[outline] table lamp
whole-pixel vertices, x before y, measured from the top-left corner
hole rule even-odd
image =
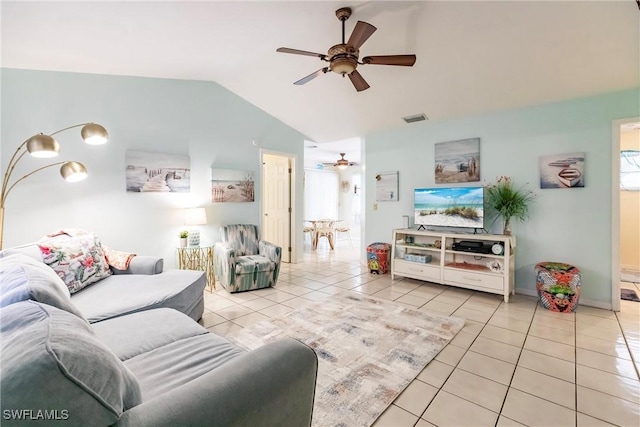
[[[205,208],[190,208],[185,210],[185,225],[190,226],[205,225],[207,222],[206,212]],[[188,236],[188,247],[196,247],[200,245],[200,231],[197,229],[190,229]]]

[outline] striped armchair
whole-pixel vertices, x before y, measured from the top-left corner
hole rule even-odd
[[[215,243],[214,250],[214,269],[218,280],[226,290],[232,293],[246,291],[275,286],[278,276],[281,258],[281,247],[265,241],[260,241],[257,226],[248,224],[236,224],[221,227],[220,232],[222,242]]]

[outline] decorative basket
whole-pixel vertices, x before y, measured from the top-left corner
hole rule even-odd
[[[549,310],[557,312],[568,313],[575,312],[579,300],[581,284],[581,274],[578,268],[565,263],[555,262],[542,262],[535,265],[537,291],[541,304]]]

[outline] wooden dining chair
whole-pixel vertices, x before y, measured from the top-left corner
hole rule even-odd
[[[312,245],[315,237],[315,228],[314,224],[309,221],[305,221],[305,223],[307,223],[303,228],[304,238],[304,242],[306,246],[306,240],[307,234],[309,237],[309,244]]]
[[[315,230],[313,244],[313,248],[317,249],[318,244],[320,237],[326,237],[332,251],[334,247],[335,221],[336,220],[328,219],[323,219],[315,221]]]
[[[338,237],[340,233],[345,234],[351,248],[353,248],[353,245],[352,240],[350,234],[350,228],[348,225],[344,224],[340,224],[335,227],[336,240],[336,244],[338,240]]]

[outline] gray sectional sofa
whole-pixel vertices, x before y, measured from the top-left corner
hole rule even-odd
[[[0,364],[1,425],[128,426],[307,426],[311,423],[318,359],[312,349],[294,339],[286,339],[248,352],[211,333],[194,321],[202,315],[202,297],[204,286],[202,271],[162,271],[161,260],[139,257],[130,264],[129,271],[119,272],[90,285],[71,296],[64,282],[47,266],[38,260],[28,246],[0,251],[0,337],[2,348]]]
[[[201,319],[204,309],[204,291],[206,280],[203,271],[175,270],[163,271],[163,259],[150,256],[135,256],[131,261],[127,270],[118,270],[111,267],[111,275],[72,294],[71,299],[73,303],[87,319],[91,323],[152,308],[173,308],[196,320]],[[42,263],[42,255],[37,243],[31,243],[1,251],[3,256],[22,254]]]

